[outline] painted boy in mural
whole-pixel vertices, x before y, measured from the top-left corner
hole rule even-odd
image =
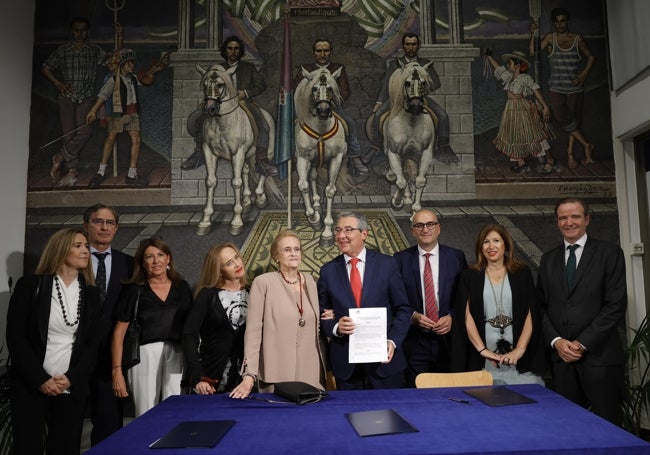
[[[312,44],[312,50],[314,58],[314,62],[309,63],[302,65],[308,72],[312,72],[320,68],[327,68],[332,74],[340,68],[341,70],[340,75],[336,80],[344,103],[351,95],[349,82],[347,76],[344,65],[330,61],[333,50],[333,47],[330,41],[324,38],[319,38]],[[353,118],[343,110],[342,106],[335,106],[333,111],[347,123],[346,138],[348,149],[349,171],[354,176],[362,176],[368,174],[369,170],[364,164],[361,159],[361,151],[358,139],[356,126]],[[295,78],[295,87],[304,78],[301,70]]]
[[[380,132],[380,119],[382,115],[390,110],[389,91],[389,79],[395,71],[412,61],[416,61],[422,66],[426,65],[428,61],[419,57],[418,52],[420,48],[420,37],[414,33],[405,33],[402,38],[403,56],[388,61],[381,89],[376,101],[374,109],[372,148],[364,157],[364,162],[369,163],[377,151],[382,148],[382,136]],[[449,119],[446,112],[432,97],[427,96],[427,105],[434,113],[437,118],[436,126],[437,140],[434,150],[434,157],[444,163],[449,164],[458,164],[459,160],[450,146],[450,138]],[[441,87],[440,79],[433,65],[429,65],[428,71],[433,82],[431,93]]]
[[[133,74],[136,60],[136,53],[131,49],[125,48],[116,52],[115,57],[119,59],[119,66],[115,68],[119,75],[119,86],[115,87],[117,78],[113,76],[107,77],[98,95],[95,103],[89,112],[86,119],[88,123],[92,123],[97,117],[97,111],[101,106],[106,105],[107,136],[104,142],[100,164],[97,172],[89,184],[89,188],[96,188],[105,180],[107,164],[113,149],[118,134],[127,132],[131,140],[130,157],[128,172],[124,182],[129,185],[140,187],[148,186],[149,179],[138,174],[137,166],[141,144],[138,87],[141,81]],[[160,71],[161,66],[156,71]]]
[[[270,161],[267,156],[269,144],[269,133],[267,124],[253,98],[259,95],[267,88],[262,76],[253,63],[242,61],[245,51],[243,42],[238,36],[231,36],[224,41],[220,49],[221,56],[225,61],[218,63],[226,69],[236,68],[232,78],[238,90],[239,103],[254,119],[258,129],[256,154],[255,155],[257,173],[266,176],[274,176],[278,174],[278,170]],[[204,162],[202,147],[203,106],[202,105],[189,116],[187,123],[188,130],[195,139],[195,147],[193,152],[181,165],[182,170],[191,170],[200,167]]]
[[[88,42],[88,36],[90,28],[88,20],[83,17],[75,17],[70,24],[73,38],[71,42],[62,45],[53,52],[43,64],[42,71],[43,75],[54,84],[59,93],[57,101],[58,103],[62,132],[65,136],[63,145],[58,152],[53,155],[50,173],[52,180],[60,186],[72,186],[76,181],[78,173],[77,169],[80,152],[92,134],[92,125],[86,125],[86,117],[94,102],[95,79],[98,66],[104,63],[106,54],[101,48]],[[116,34],[121,34],[121,28],[116,28]]]
[[[569,12],[562,8],[556,8],[551,11],[551,18],[556,32],[546,34],[541,41],[541,49],[546,50],[551,69],[549,84],[550,96],[550,104],[553,116],[563,130],[569,134],[567,154],[569,168],[576,168],[578,164],[573,155],[573,147],[576,140],[584,147],[585,158],[581,161],[583,165],[591,164],[594,147],[585,137],[580,129],[582,118],[584,95],[584,82],[595,60],[584,39],[581,35],[570,32],[568,28]],[[529,48],[530,56],[535,54],[534,39],[538,26],[534,20],[530,27],[531,36]],[[585,64],[581,65],[583,56],[587,59]]]

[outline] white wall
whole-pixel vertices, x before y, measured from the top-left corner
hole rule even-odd
[[[9,299],[8,279],[12,276],[14,284],[22,274],[25,230],[27,174],[29,147],[28,142],[29,119],[31,96],[31,73],[33,44],[34,0],[22,0],[11,4],[11,11],[7,10],[0,17],[0,54],[3,67],[0,73],[0,87],[3,87],[0,111],[0,155],[2,159],[0,166],[0,336],[0,346],[4,346],[5,342],[6,311]],[[6,349],[3,349],[0,358],[6,358]]]

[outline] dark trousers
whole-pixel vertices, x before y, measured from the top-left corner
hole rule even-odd
[[[91,445],[94,446],[118,430],[123,426],[123,400],[116,397],[112,388],[112,380],[103,378],[93,378],[91,385],[91,394],[90,398],[92,429],[91,432]]]
[[[407,367],[405,373],[406,383],[407,387],[415,387],[415,379],[418,374],[426,372],[446,373],[450,371],[450,356],[447,340],[444,336],[437,335],[432,332],[423,332],[417,327],[411,327],[406,339],[403,344],[403,348],[407,361]]]
[[[553,362],[553,372],[555,391],[561,395],[579,405],[590,409],[597,415],[619,426],[622,422],[621,402],[623,398],[624,382],[624,372],[623,365],[598,366],[586,364],[582,361],[571,363],[561,362]]]
[[[569,93],[568,94],[551,91],[549,93],[550,106],[553,116],[556,121],[565,132],[570,133],[580,128],[581,124],[584,99],[584,92]]]
[[[61,151],[67,169],[76,168],[78,164],[80,152],[92,134],[93,129],[92,125],[86,123],[86,117],[93,105],[95,101],[92,97],[85,100],[80,103],[73,102],[63,96],[59,96],[58,101],[60,118],[63,135],[83,125],[87,125],[65,138]]]
[[[403,381],[403,371],[386,377],[381,377],[376,374],[377,364],[357,364],[351,377],[347,379],[336,377],[336,386],[337,390],[353,390],[376,389],[396,389],[401,388]]]
[[[80,454],[80,449],[85,399],[69,394],[64,394],[53,397],[47,396],[35,390],[28,390],[17,380],[12,384],[11,405],[11,412],[14,447],[13,453],[23,455],[42,455],[44,442],[47,455],[63,455]],[[45,429],[47,425],[47,440],[45,441]]]

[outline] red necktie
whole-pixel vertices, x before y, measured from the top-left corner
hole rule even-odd
[[[362,287],[361,280],[359,272],[357,268],[358,258],[353,258],[349,261],[351,265],[350,276],[350,283],[356,306],[360,307],[361,303]]]
[[[439,318],[438,307],[436,296],[432,270],[429,259],[432,254],[430,253],[424,253],[425,260],[424,275],[424,291],[426,316],[430,319],[437,323]]]

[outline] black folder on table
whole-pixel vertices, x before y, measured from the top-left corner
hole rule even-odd
[[[477,399],[490,406],[501,406],[534,403],[537,401],[526,396],[516,392],[506,387],[500,386],[490,387],[476,388],[463,390],[463,392]]]
[[[173,448],[191,448],[214,447],[223,436],[228,432],[235,422],[234,420],[215,420],[211,421],[185,421],[180,423],[161,438],[152,443],[149,447],[154,449]]]
[[[349,413],[345,415],[348,420],[354,428],[358,435],[362,437],[369,436],[381,435],[412,432],[420,431],[412,425],[394,410],[390,409],[378,410]]]

